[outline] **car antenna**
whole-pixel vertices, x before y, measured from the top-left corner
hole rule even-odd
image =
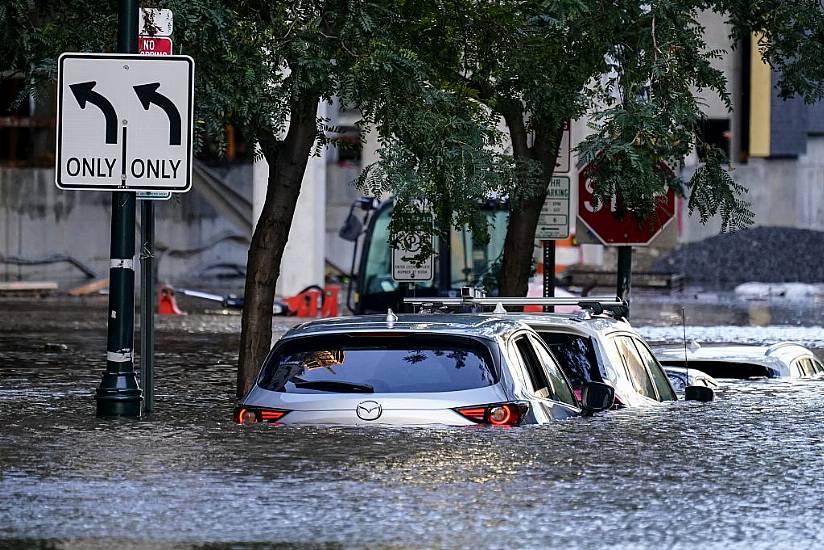
[[[394,324],[394,323],[398,321],[398,316],[393,312],[391,308],[388,308],[387,311],[386,318],[386,322],[388,326],[388,328],[393,328]]]
[[[685,361],[685,372],[686,378],[685,383],[685,387],[689,385],[689,368],[688,355],[686,335],[685,309],[682,305],[681,310],[681,315],[683,334],[684,357]]]

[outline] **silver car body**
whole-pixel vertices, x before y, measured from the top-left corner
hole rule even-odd
[[[748,378],[755,377],[778,378],[810,378],[824,375],[824,366],[813,354],[810,350],[796,343],[784,342],[769,346],[712,344],[703,346],[693,342],[685,350],[684,345],[654,347],[655,354],[665,367],[672,366],[682,367],[687,364],[716,378]]]
[[[540,334],[572,334],[588,338],[592,343],[602,380],[614,388],[617,400],[627,407],[640,407],[658,404],[671,390],[674,398],[674,389],[643,338],[630,324],[623,320],[604,315],[591,315],[585,311],[579,311],[572,314],[544,313],[533,314],[511,313],[505,317],[521,321]],[[618,340],[630,339],[653,364],[646,367],[646,371],[655,389],[654,394],[642,391],[649,386],[632,374],[622,354],[616,344]],[[657,377],[652,376],[651,369],[658,369]]]
[[[547,391],[536,393],[515,349],[515,342],[524,339],[544,351],[539,355],[554,361],[540,338],[527,326],[513,319],[467,314],[447,314],[427,315],[413,314],[394,317],[378,316],[347,317],[314,321],[293,328],[274,345],[267,361],[288,344],[297,345],[320,337],[381,335],[386,336],[435,336],[471,339],[481,343],[490,351],[498,376],[497,383],[485,387],[456,391],[417,393],[351,393],[329,392],[291,393],[266,389],[260,385],[261,377],[240,403],[239,407],[276,409],[289,411],[278,423],[285,424],[381,425],[475,425],[473,421],[456,412],[455,408],[515,402],[528,404],[529,408],[523,423],[543,423],[582,414],[578,402],[562,402]],[[563,375],[558,365],[545,362],[544,366]],[[567,391],[571,394],[571,388],[564,377]]]

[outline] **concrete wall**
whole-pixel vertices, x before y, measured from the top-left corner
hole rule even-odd
[[[824,230],[824,137],[814,135],[806,140],[806,153],[796,158],[751,159],[747,164],[739,165],[731,172],[735,180],[748,188],[747,200],[751,202],[755,216],[755,224],[759,226],[780,226]],[[701,225],[696,218],[688,218],[684,220],[680,241],[692,242],[716,235],[720,232],[720,218],[713,219],[706,225]],[[690,177],[693,167],[684,171],[684,178]]]
[[[39,259],[58,254],[72,256],[96,272],[99,277],[108,277],[111,206],[111,194],[104,192],[78,191],[61,191],[55,187],[53,171],[48,169],[21,169],[1,168],[0,173],[0,255]],[[170,201],[156,202],[156,236],[158,248],[171,249],[159,256],[159,279],[176,284],[199,284],[219,272],[206,269],[222,262],[246,266],[246,246],[232,225],[220,217],[208,203],[194,191],[173,197]],[[84,280],[82,273],[67,264],[55,264],[47,266],[18,266],[0,263],[0,280],[55,280],[67,287]],[[251,165],[242,165],[224,171],[224,176],[245,193],[250,193]],[[242,282],[227,280],[220,285],[242,286]],[[215,243],[201,253],[192,251]]]

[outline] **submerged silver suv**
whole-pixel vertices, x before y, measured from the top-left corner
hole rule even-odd
[[[613,402],[614,390],[605,384],[586,384],[579,400],[543,340],[529,327],[518,321],[486,315],[462,314],[417,315],[396,316],[390,312],[387,316],[351,317],[310,322],[290,330],[270,351],[254,386],[235,409],[236,423],[263,422],[287,424],[388,425],[514,425],[546,422],[610,408]]]

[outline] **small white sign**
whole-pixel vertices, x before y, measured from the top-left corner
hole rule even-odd
[[[565,121],[554,172],[557,173],[566,173],[570,172],[571,162],[571,125],[569,120]]]
[[[570,178],[565,176],[553,176],[547,191],[547,196],[541,211],[535,236],[536,240],[557,240],[569,238],[570,229]]]
[[[432,239],[431,229],[432,225],[432,217],[427,214],[422,214],[412,221],[410,225],[418,225],[420,229],[407,232],[400,235],[398,248],[393,248],[392,257],[392,278],[398,282],[412,282],[427,281],[433,279],[433,254],[423,259],[423,263],[417,264],[417,257],[421,250],[425,239]]]
[[[194,61],[188,56],[146,56],[135,54],[104,54],[66,53],[60,56],[58,64],[58,101],[55,179],[59,188],[69,190],[157,191],[187,192],[191,185]]]
[[[139,8],[139,30],[138,34],[142,35],[159,36],[171,36],[173,29],[173,13],[170,9]]]
[[[168,191],[138,191],[136,194],[136,200],[167,200],[171,199],[172,193]]]

